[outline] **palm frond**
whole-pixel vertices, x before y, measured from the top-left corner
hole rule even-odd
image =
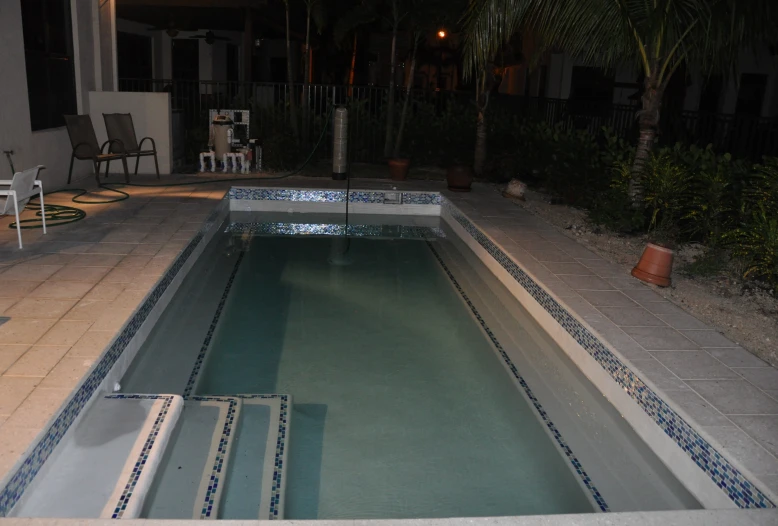
[[[778,42],[778,4],[773,0],[472,0],[463,18],[465,33],[465,71],[469,74],[488,63],[516,31],[531,32],[541,44],[537,52],[559,49],[589,65],[611,68],[631,63],[639,65],[646,74],[664,71],[666,78],[683,63],[692,63],[703,73],[715,72],[728,73],[732,71],[742,50],[761,44]]]

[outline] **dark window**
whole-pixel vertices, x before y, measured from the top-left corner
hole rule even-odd
[[[152,42],[150,37],[146,36],[122,32],[117,32],[117,41],[118,75],[120,79],[152,79]]]
[[[756,117],[760,117],[767,81],[767,75],[761,74],[741,74],[736,110],[736,113]]]
[[[600,68],[574,66],[572,73],[570,99],[579,101],[602,102],[611,102],[613,98],[613,90],[614,80],[612,76],[606,75]]]
[[[31,125],[32,131],[64,126],[63,114],[72,114],[77,112],[70,10],[70,0],[23,0],[21,3],[27,80]]]

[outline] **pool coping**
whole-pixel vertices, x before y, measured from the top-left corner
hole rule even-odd
[[[537,281],[496,242],[439,192],[402,192],[409,196],[408,206],[396,209],[399,213],[416,214],[415,207],[424,207],[427,214],[433,206],[443,215],[441,209],[458,214],[453,218],[526,291],[533,296],[560,325],[617,383],[620,379],[627,394],[646,411],[646,403],[656,410],[652,417],[668,436],[675,434],[676,443],[688,445],[684,452],[691,458],[696,455],[695,464],[720,486],[737,485],[730,497],[739,507],[761,504],[774,508],[769,491],[759,490],[748,478],[756,479],[734,461],[729,461],[708,441],[687,422],[690,418],[681,410],[661,398],[650,382],[641,380],[614,348],[561,300],[547,290]],[[162,277],[54,417],[49,425],[38,437],[5,479],[0,497],[0,515],[4,515],[14,504],[61,439],[102,387],[117,374],[114,366],[126,367],[132,359],[126,352],[142,325],[153,318],[152,309],[158,317],[166,295],[168,300],[177,286],[170,287],[175,279],[181,280],[194,260],[190,257],[207,243],[206,234],[211,237],[220,212],[226,214],[225,207],[217,205],[202,227]],[[345,202],[346,191],[256,188],[242,194],[229,191],[224,199],[249,197],[272,196],[268,201],[337,204],[339,211]],[[349,195],[349,203],[368,206],[380,204],[379,195],[397,191],[354,190]]]
[[[216,231],[216,227],[228,213],[227,201],[221,199],[186,246],[175,259],[118,332],[44,428],[29,445],[25,452],[0,483],[0,517],[6,517],[43,465],[66,434],[85,414],[85,410],[102,394],[111,394],[114,386],[125,372],[146,337],[199,255]]]

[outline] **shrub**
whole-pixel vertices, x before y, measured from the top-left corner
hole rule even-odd
[[[774,287],[778,286],[778,218],[774,215],[769,215],[765,207],[761,206],[758,210],[753,212],[749,220],[730,232],[726,234],[725,238],[732,251],[733,256],[743,262],[745,266],[744,278],[755,278],[765,281]]]

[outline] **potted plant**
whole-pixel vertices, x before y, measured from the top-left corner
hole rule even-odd
[[[388,162],[391,180],[398,181],[403,181],[407,179],[410,163],[410,159],[405,157],[395,157],[389,159]]]
[[[446,175],[449,190],[459,192],[470,192],[473,180],[473,169],[471,165],[459,162],[456,162],[448,167]]]
[[[668,287],[671,283],[671,278],[674,255],[674,248],[673,236],[665,232],[658,232],[655,230],[649,237],[645,248],[636,266],[632,269],[631,274],[642,281],[662,287]]]
[[[633,276],[643,281],[663,287],[670,286],[675,243],[679,234],[678,222],[682,214],[682,201],[689,190],[690,172],[675,161],[669,153],[665,152],[651,157],[641,182],[643,202],[651,213],[648,235],[648,242],[638,263],[631,272]]]

